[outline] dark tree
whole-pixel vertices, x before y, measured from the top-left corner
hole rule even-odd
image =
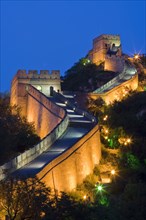
[[[18,154],[31,147],[32,147],[40,141],[40,139],[36,133],[35,131],[34,124],[32,123],[28,123],[25,117],[21,118],[20,110],[21,109],[16,106],[11,107],[8,101],[8,99],[4,98],[0,98],[0,163],[1,165]]]
[[[42,219],[42,216],[46,216],[45,215],[46,206],[50,206],[52,203],[50,197],[50,189],[45,186],[44,183],[40,182],[37,178],[35,178],[24,180],[19,180],[13,179],[12,178],[0,182],[0,208],[3,213],[8,216],[10,220],[15,220],[17,219],[22,220],[26,220],[30,219],[37,220]]]

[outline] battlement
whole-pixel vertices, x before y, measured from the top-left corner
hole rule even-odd
[[[36,70],[27,70],[29,71],[23,70],[18,70],[16,76],[19,79],[60,79],[60,71],[58,70],[51,70],[53,71],[45,70],[40,70],[39,72]]]
[[[111,60],[110,58],[113,55],[118,57],[122,57],[122,50],[120,38],[120,35],[113,35],[107,34],[103,34],[93,39],[93,46],[92,50],[90,50],[88,54],[88,58],[94,63],[97,65],[99,65],[99,64],[107,59],[108,59],[107,55],[111,56],[109,58]],[[114,59],[114,63],[116,60],[117,59]],[[117,61],[119,61],[118,58]],[[121,60],[120,61],[121,63]]]
[[[13,79],[12,84],[11,90],[15,93],[17,94],[17,92],[22,95],[22,94],[24,95],[25,93],[26,85],[29,84],[31,85],[47,96],[49,96],[53,94],[53,91],[61,91],[61,87],[60,72],[59,70],[51,70],[53,71],[45,70],[39,70],[41,71],[33,70],[27,70],[29,71],[23,70],[18,70],[16,74]],[[18,91],[16,91],[16,87]]]
[[[105,40],[110,40],[114,41],[112,40],[120,41],[120,35],[111,35],[103,34],[99,36],[94,39],[93,40],[93,44],[94,44],[99,41],[102,40],[107,41]]]

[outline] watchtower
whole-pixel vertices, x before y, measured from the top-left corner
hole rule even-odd
[[[53,91],[57,91],[56,92],[61,90],[60,71],[56,70],[52,70],[50,73],[49,70],[40,70],[40,72],[39,74],[37,70],[29,70],[28,72],[25,70],[18,70],[16,74],[13,79],[11,87],[11,105],[17,105],[21,106],[23,110],[22,114],[25,115],[26,115],[27,103],[27,86],[30,84],[36,88],[38,90],[47,96],[49,96],[48,97],[53,95]]]
[[[118,35],[109,35],[103,34],[93,40],[93,49],[89,51],[88,58],[94,63],[98,65],[99,64],[104,61],[105,61],[106,56],[110,56],[114,55],[117,56],[121,56],[122,52],[121,47],[120,36]]]

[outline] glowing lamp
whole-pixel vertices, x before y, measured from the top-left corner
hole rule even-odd
[[[128,137],[127,142],[130,143],[131,141],[130,137],[129,139]]]
[[[97,188],[98,191],[102,191],[103,189],[102,185],[98,185]]]
[[[102,119],[105,121],[107,120],[108,116],[109,115],[104,115],[106,116]]]
[[[114,175],[115,175],[115,170],[111,170],[111,174]]]
[[[136,59],[140,58],[139,57],[139,55],[137,54],[133,57]]]

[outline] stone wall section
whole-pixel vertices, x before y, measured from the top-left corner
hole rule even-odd
[[[105,58],[104,70],[106,71],[106,70],[115,72],[119,72],[119,73],[123,71],[124,67],[125,60],[123,59],[125,58],[122,58],[118,56],[119,57],[115,56],[111,56],[111,57],[106,55]]]
[[[94,63],[98,65],[102,62],[106,61],[105,60],[105,58],[109,49],[111,49],[111,48],[113,44],[117,47],[119,47],[119,49],[117,55],[121,57],[122,51],[121,47],[120,36],[118,35],[110,35],[104,34],[97,37],[93,40],[93,46],[92,50],[89,51],[88,58]]]
[[[31,86],[30,83],[31,83],[30,78],[32,77],[37,79],[38,75],[35,71],[28,73],[27,75],[25,71],[21,71],[16,74],[13,80],[12,84],[11,93],[11,105],[16,104],[22,106],[22,115],[26,116],[29,122],[34,122],[37,132],[43,139],[40,143],[33,148],[27,151],[15,158],[11,161],[3,166],[2,166],[0,170],[9,170],[9,172],[13,172],[15,170],[20,168],[34,159],[40,154],[44,151],[48,149],[60,135],[64,132],[68,125],[69,121],[65,110],[58,106],[54,103],[49,100],[48,97],[43,94],[35,88],[33,84]],[[50,163],[47,165],[37,174],[38,178],[45,182],[49,186],[60,192],[61,191],[69,191],[75,188],[77,184],[81,183],[86,176],[92,172],[95,165],[99,163],[101,156],[101,151],[100,136],[99,127],[96,123],[93,129],[92,129],[85,135],[76,143],[69,149],[64,152]],[[56,72],[53,72],[52,75],[56,77]],[[45,72],[41,72],[44,78],[45,73],[48,76]],[[1,173],[1,178],[3,178],[5,174]],[[47,136],[45,135],[50,134]]]
[[[65,111],[54,103],[49,100],[45,95],[50,95],[50,87],[52,86],[54,90],[55,86],[53,85],[59,85],[56,90],[60,90],[60,72],[58,71],[52,71],[50,75],[48,71],[41,70],[39,75],[36,71],[29,71],[27,74],[25,70],[19,70],[15,76],[12,82],[11,89],[11,98],[10,102],[12,106],[14,105],[18,105],[21,109],[21,115],[26,117],[29,123],[30,122],[34,122],[37,133],[41,138],[43,138],[55,128],[57,124],[59,124],[64,117],[65,113]],[[36,89],[39,85],[41,88],[41,90]]]
[[[126,95],[128,91],[133,90],[133,91],[137,89],[138,85],[138,76],[136,73],[136,75],[131,78],[131,79],[126,81],[119,85],[115,87],[109,91],[99,94],[101,93],[88,93],[88,97],[94,99],[98,99],[96,98],[100,97],[104,100],[106,104],[110,104],[116,100],[120,100]]]
[[[47,186],[49,186],[60,192],[61,191],[69,191],[75,189],[77,185],[78,184],[82,183],[83,179],[89,174],[93,172],[93,169],[95,165],[99,164],[99,162],[101,158],[101,151],[100,136],[99,127],[97,124],[91,131],[82,138],[73,146],[50,163],[46,166],[37,174],[38,178],[45,182]]]
[[[49,134],[38,144],[32,148],[28,150],[16,157],[12,160],[7,163],[6,163],[0,167],[0,180],[4,179],[7,174],[10,173],[11,173],[27,164],[33,160],[38,156],[49,148],[63,133],[66,130],[68,126],[69,120],[67,114],[66,114],[64,118],[61,122],[61,123],[56,126],[53,131]]]
[[[41,138],[43,138],[55,128],[63,119],[66,113],[65,114],[65,110],[58,106],[54,103],[49,100],[49,99],[36,89],[30,85],[29,85],[27,89],[28,94],[27,103],[27,114],[26,114],[28,122],[34,122],[37,133]]]
[[[39,74],[37,70],[29,70],[28,72],[25,70],[18,70],[17,73],[14,78],[12,82],[12,90],[15,90],[15,84],[16,82],[20,84],[30,84],[40,91],[41,92],[45,94],[46,96],[50,96],[52,91],[52,89],[57,92],[57,91],[61,91],[60,78],[60,71],[56,70],[52,70],[51,72],[48,70],[40,70]]]

